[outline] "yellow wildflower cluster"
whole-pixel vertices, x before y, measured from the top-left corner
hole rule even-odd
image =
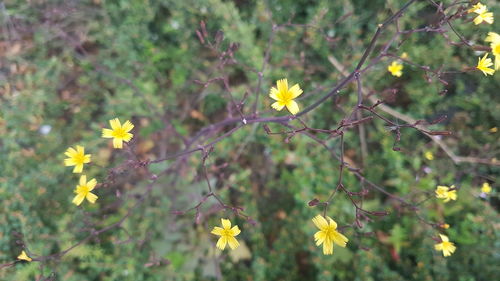
[[[451,200],[456,200],[457,198],[456,190],[454,185],[450,186],[451,187],[445,186],[437,186],[435,192],[436,198],[442,199],[445,203]],[[447,235],[439,234],[441,242],[435,245],[435,250],[442,251],[445,257],[450,256],[454,252],[456,248],[453,242],[449,242]],[[448,229],[450,225],[444,223],[438,226],[442,227],[440,228]]]
[[[485,39],[486,42],[490,42],[492,53],[495,58],[495,62],[493,65],[492,59],[488,57],[489,53],[485,53],[484,56],[478,58],[478,62],[475,68],[479,70],[486,76],[495,74],[493,73],[500,68],[500,35],[490,31]],[[478,3],[468,10],[468,13],[472,13],[477,14],[473,21],[476,25],[480,24],[484,22],[490,24],[492,24],[494,21],[493,13],[488,11],[487,7],[481,3]],[[494,65],[494,68],[490,67]]]
[[[111,129],[104,128],[102,131],[102,138],[113,138],[113,147],[119,149],[123,148],[123,142],[127,142],[131,140],[133,136],[130,132],[134,126],[128,119],[122,126],[118,118],[116,118],[109,121]],[[89,203],[95,203],[98,198],[98,196],[91,192],[97,185],[97,180],[93,178],[87,182],[87,175],[80,175],[79,184],[75,187],[74,192],[76,195],[71,202],[78,206],[86,199]],[[91,163],[91,154],[85,154],[85,147],[77,145],[76,148],[69,147],[64,154],[68,157],[64,161],[65,166],[74,166],[73,173],[82,173],[85,164]]]
[[[475,25],[478,25],[484,22],[490,24],[494,23],[493,13],[488,11],[488,10],[487,6],[480,3],[476,3],[472,8],[468,10],[468,13],[473,13],[477,14],[473,21]]]
[[[337,231],[337,224],[334,220],[327,216],[326,218],[321,215],[318,215],[311,220],[319,230],[314,235],[314,239],[317,246],[323,245],[323,254],[328,255],[333,254],[333,247],[334,243],[342,247],[346,247],[348,240],[344,235]],[[215,226],[211,232],[213,234],[219,236],[216,246],[219,250],[224,250],[227,244],[233,250],[237,248],[240,244],[235,237],[241,233],[241,231],[237,225],[231,227],[232,225],[228,219],[221,219],[221,223],[222,227]]]
[[[435,190],[436,198],[443,199],[443,200],[445,203],[450,201],[451,200],[456,200],[457,198],[456,190],[454,185],[450,186],[452,187],[442,186],[437,186],[437,189]]]

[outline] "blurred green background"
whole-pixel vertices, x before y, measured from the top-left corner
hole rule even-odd
[[[357,64],[378,24],[400,8],[402,0],[308,0],[261,1],[229,0],[172,1],[95,0],[91,1],[1,1],[0,86],[0,263],[13,262],[24,246],[31,257],[46,256],[64,250],[87,236],[91,228],[99,229],[119,220],[133,206],[150,181],[147,172],[127,165],[128,152],[115,150],[99,134],[110,118],[130,119],[135,125],[132,147],[139,160],[157,159],[184,149],[184,140],[194,136],[201,128],[227,118],[231,99],[220,81],[205,87],[196,82],[227,75],[234,99],[241,100],[248,91],[244,112],[250,114],[258,77],[252,69],[261,69],[274,24],[282,26],[275,33],[264,73],[258,111],[264,116],[281,116],[287,113],[271,111],[267,92],[277,79],[288,78],[291,83],[300,83],[305,94],[298,100],[302,109],[328,91],[343,76],[328,60],[328,56],[335,56],[349,71]],[[493,280],[500,275],[500,251],[497,186],[499,166],[464,163],[457,165],[428,138],[412,129],[403,129],[399,153],[392,150],[394,135],[382,120],[365,123],[368,154],[363,160],[357,128],[346,131],[345,158],[353,166],[361,168],[366,178],[413,203],[432,197],[421,205],[419,215],[431,222],[447,222],[451,228],[439,231],[421,222],[415,214],[379,192],[370,192],[363,200],[364,209],[390,212],[386,217],[375,217],[360,228],[346,227],[343,232],[350,240],[346,248],[335,247],[333,256],[324,256],[311,237],[317,231],[310,219],[322,211],[307,204],[313,197],[325,201],[338,180],[339,162],[308,138],[297,134],[287,143],[284,136],[268,136],[260,124],[248,125],[216,145],[206,164],[211,185],[226,203],[241,207],[258,223],[254,225],[228,211],[219,211],[213,198],[204,203],[198,222],[193,211],[181,216],[171,212],[195,206],[207,192],[200,153],[194,153],[180,162],[168,161],[148,166],[153,174],[175,166],[176,173],[161,176],[152,192],[122,225],[82,244],[60,258],[42,263],[25,261],[0,270],[0,280],[137,280]],[[447,119],[432,129],[453,131],[453,135],[442,139],[458,155],[491,160],[500,158],[498,125],[500,120],[499,74],[487,77],[478,71],[443,76],[448,86],[435,81],[428,83],[422,70],[406,64],[401,78],[390,76],[386,69],[393,60],[385,58],[363,77],[363,86],[387,100],[389,106],[416,119],[431,120],[446,114]],[[475,66],[482,52],[449,45],[443,35],[423,32],[399,38],[389,50],[397,55],[407,52],[410,61],[436,69],[459,70]],[[76,144],[83,145],[94,161],[85,167],[86,174],[108,184],[95,190],[100,199],[93,205],[84,202],[80,208],[70,203],[79,176],[63,165],[65,149]],[[330,100],[302,118],[312,128],[333,129],[356,102],[356,85],[349,85],[336,100]],[[215,252],[216,237],[209,233],[223,216],[243,229],[238,238],[241,245],[236,251]],[[436,21],[437,14],[428,1],[418,1],[398,20],[400,29],[422,28]],[[232,42],[240,43],[233,62],[221,67],[218,53],[201,44],[196,33],[203,20],[212,43],[218,30],[224,31],[217,50],[226,51]],[[453,21],[457,31],[476,44],[483,44],[488,31],[500,31],[500,18],[492,25],[472,25],[469,17]],[[337,194],[327,213],[343,227],[354,222],[354,207],[345,194]],[[459,186],[458,200],[444,204],[432,196],[437,184]],[[446,233],[458,248],[451,257],[445,258],[433,248],[438,233]],[[349,190],[360,191],[365,185],[347,172],[343,183]],[[387,41],[396,29],[392,24],[381,37],[381,44]],[[486,181],[494,188],[490,194],[481,194],[480,187]],[[485,2],[496,15],[500,14],[500,4]],[[338,138],[332,138],[326,144],[338,150]],[[286,130],[281,125],[269,124],[273,131]],[[433,152],[434,160],[425,159],[425,152]],[[458,42],[457,36],[449,32],[449,39]]]

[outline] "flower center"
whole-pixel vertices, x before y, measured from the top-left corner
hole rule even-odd
[[[335,231],[332,227],[328,226],[330,227],[325,227],[323,230],[323,231],[325,235],[325,236],[330,237],[332,237],[334,235]]]
[[[222,236],[233,236],[232,233],[233,232],[229,229],[224,229],[222,234],[224,235]]]
[[[286,90],[282,90],[281,93],[281,100],[283,103],[287,103],[292,100],[291,99],[292,95],[291,95],[290,91]]]
[[[87,185],[80,185],[79,188],[78,192],[81,193],[86,196],[89,192],[89,189]]]
[[[75,155],[74,155],[73,159],[75,163],[79,164],[83,164],[85,159],[85,158],[84,154],[77,154]]]
[[[445,248],[445,250],[450,248],[452,246],[451,243],[452,242],[443,241],[442,244],[444,250]]]
[[[113,136],[117,138],[124,138],[126,137],[126,133],[124,129],[122,128],[118,128],[113,131]]]

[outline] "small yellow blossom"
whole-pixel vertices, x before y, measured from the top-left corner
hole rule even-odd
[[[400,57],[403,59],[407,59],[409,57],[407,53],[405,52],[403,52]]]
[[[449,224],[445,223],[444,223],[439,226],[442,228],[447,229],[451,226]]]
[[[498,132],[498,128],[496,127],[492,127],[494,128],[490,128],[489,131],[490,133],[494,133]]]
[[[434,160],[434,156],[432,152],[430,151],[426,151],[424,154],[424,156],[426,159],[431,161]]]
[[[481,188],[481,191],[486,194],[489,194],[490,193],[492,189],[489,183],[488,182],[484,182]]]
[[[81,173],[83,169],[83,164],[89,163],[91,160],[91,155],[89,154],[84,154],[84,147],[77,145],[75,151],[75,149],[71,147],[66,150],[65,155],[69,157],[64,160],[65,167],[66,166],[75,166],[73,170],[73,173]]]
[[[321,215],[318,215],[312,219],[312,220],[316,227],[320,229],[319,231],[314,234],[314,238],[317,246],[323,245],[323,255],[329,255],[333,254],[333,242],[342,247],[346,247],[348,240],[346,237],[337,231],[336,232],[337,227],[337,223],[328,216],[326,218]]]
[[[32,258],[29,257],[24,250],[23,250],[19,256],[17,258],[18,260],[22,260],[30,262],[32,261]]]
[[[241,232],[238,226],[236,224],[235,226],[231,228],[231,224],[230,220],[226,219],[221,219],[221,225],[224,227],[214,227],[212,231],[211,232],[212,234],[220,236],[220,237],[217,242],[216,247],[221,250],[225,250],[226,244],[229,244],[229,246],[232,250],[236,249],[239,245],[239,243],[235,237],[236,236]]]
[[[488,12],[488,10],[486,6],[481,4],[480,2],[467,11],[470,13],[475,13],[478,15],[474,19],[473,21],[475,25],[481,24],[483,21],[491,25],[494,21],[493,14],[492,12]]]
[[[303,91],[298,84],[296,84],[290,88],[288,88],[288,83],[287,79],[281,79],[276,82],[277,87],[272,87],[270,91],[270,97],[276,101],[271,105],[275,110],[280,111],[286,106],[289,112],[294,115],[299,112],[299,107],[297,103],[293,100],[301,95]]]
[[[123,141],[128,142],[132,139],[133,135],[134,134],[128,133],[135,127],[128,119],[122,126],[118,118],[116,118],[109,121],[110,125],[112,129],[103,128],[102,133],[102,138],[113,138],[113,144],[114,148],[118,148],[119,149],[123,148]]]
[[[492,53],[495,58],[494,67],[495,70],[498,70],[500,67],[500,35],[494,32],[489,32],[488,35],[485,40],[486,42],[490,42],[490,48],[492,49]]]
[[[472,8],[468,10],[468,13],[475,13],[479,14],[484,12],[487,9],[486,6],[479,2],[480,3],[475,4]]]
[[[489,67],[493,65],[493,64],[490,58],[486,57],[488,56],[488,53],[486,53],[482,58],[478,58],[478,63],[476,67],[479,70],[483,72],[486,77],[489,73],[489,75],[493,75],[495,71],[494,69],[490,68]]]
[[[391,65],[389,65],[387,69],[392,75],[397,77],[401,77],[403,73],[402,71],[403,69],[403,65],[396,61],[393,61]]]
[[[448,236],[440,234],[439,235],[441,239],[441,243],[436,244],[435,246],[435,250],[440,251],[442,251],[444,256],[450,256],[456,249],[456,247],[453,242],[449,242]]]
[[[95,202],[98,198],[99,197],[92,193],[91,192],[95,187],[97,183],[98,182],[94,179],[93,179],[87,182],[86,179],[86,175],[82,175],[80,178],[79,183],[75,189],[74,193],[76,193],[77,194],[72,201],[72,203],[76,204],[78,206],[86,199],[91,203],[95,203]]]
[[[451,187],[443,186],[437,186],[437,189],[435,190],[436,198],[444,199],[444,201],[445,203],[451,200],[456,200],[457,198],[456,190],[454,189],[455,187],[453,184]],[[452,189],[454,190],[449,190]]]

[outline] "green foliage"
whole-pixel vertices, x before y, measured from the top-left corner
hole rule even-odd
[[[64,250],[86,238],[93,229],[101,229],[120,220],[148,188],[149,173],[121,164],[128,158],[125,152],[113,150],[107,140],[100,138],[100,131],[110,118],[131,119],[136,126],[133,146],[140,160],[160,158],[183,149],[185,144],[176,136],[191,137],[201,128],[224,119],[232,100],[221,81],[205,87],[196,82],[227,75],[233,99],[240,101],[249,92],[244,109],[251,112],[258,75],[248,69],[261,69],[274,23],[311,24],[315,27],[289,26],[276,30],[263,78],[258,110],[266,116],[286,114],[269,111],[268,89],[283,76],[303,87],[305,94],[298,101],[302,109],[324,94],[343,77],[327,59],[333,54],[349,70],[354,69],[377,26],[401,6],[400,1],[345,0],[227,1],[219,0],[97,1],[64,1],[6,2],[3,16],[17,24],[3,30],[1,43],[7,47],[0,74],[0,263],[12,262],[25,246],[31,257],[47,256]],[[345,132],[345,161],[362,169],[364,177],[411,202],[422,202],[416,213],[399,207],[399,203],[359,181],[352,173],[345,173],[343,183],[352,192],[370,189],[362,207],[372,211],[389,211],[389,216],[375,217],[361,229],[349,227],[355,218],[355,208],[344,193],[337,193],[328,211],[350,240],[346,249],[335,247],[333,256],[324,256],[312,239],[316,230],[310,219],[323,209],[306,205],[313,198],[325,201],[337,185],[339,161],[310,139],[297,133],[287,144],[283,135],[267,135],[261,125],[250,124],[218,143],[207,161],[211,185],[226,203],[242,207],[258,224],[253,225],[227,211],[214,211],[215,201],[212,197],[201,207],[202,219],[197,225],[193,211],[178,217],[171,211],[188,209],[196,205],[208,191],[202,176],[200,153],[186,157],[179,173],[162,177],[145,200],[122,224],[78,246],[59,259],[50,259],[41,264],[24,262],[0,271],[1,280],[33,280],[38,276],[55,276],[56,280],[216,280],[219,275],[228,280],[491,280],[500,275],[497,183],[492,183],[493,193],[481,200],[479,186],[486,180],[497,180],[500,169],[485,165],[455,164],[434,142],[410,128],[403,129],[399,152],[393,151],[394,135],[380,119],[365,124],[368,155],[364,160],[358,147],[362,144],[356,127]],[[443,138],[456,154],[487,159],[499,158],[498,132],[488,131],[500,124],[499,95],[500,80],[498,74],[487,78],[477,71],[441,77],[449,82],[447,86],[435,81],[428,84],[421,69],[405,64],[402,78],[390,77],[386,70],[392,59],[385,58],[363,77],[363,85],[388,100],[388,105],[417,119],[432,120],[447,114],[446,121],[432,128],[453,131],[453,136]],[[388,51],[398,55],[407,52],[411,61],[435,69],[459,70],[476,65],[478,54],[468,48],[452,47],[437,33],[418,33],[396,42]],[[116,181],[97,190],[98,203],[77,208],[71,202],[78,176],[62,164],[66,147],[84,144],[94,163],[85,167],[85,173],[103,183],[112,167]],[[333,129],[356,102],[355,85],[340,90],[338,101],[329,100],[302,119],[312,128]],[[215,251],[215,237],[208,232],[224,216],[240,225],[240,249],[232,253]],[[234,41],[240,44],[234,58],[238,63],[220,67],[217,54],[201,45],[196,34],[200,21],[205,21],[211,42],[219,29],[225,34],[219,49],[226,50]],[[420,1],[399,19],[399,28],[410,29],[425,26],[435,12],[426,1]],[[499,30],[500,24],[477,26],[459,19],[456,30],[472,41],[482,43],[487,32]],[[458,200],[446,204],[431,197],[437,184],[459,186]],[[438,233],[446,233],[459,248],[447,259],[433,249]],[[150,173],[158,174],[179,163],[171,160],[149,166]],[[439,232],[421,221],[447,222],[451,228]],[[397,30],[392,25],[380,36],[383,43]],[[324,142],[339,153],[337,137]],[[430,161],[423,157],[424,151],[432,151],[437,159]],[[269,124],[272,131],[285,131],[284,126]],[[500,6],[490,1],[491,9],[499,15]],[[394,97],[386,93],[397,89]]]

